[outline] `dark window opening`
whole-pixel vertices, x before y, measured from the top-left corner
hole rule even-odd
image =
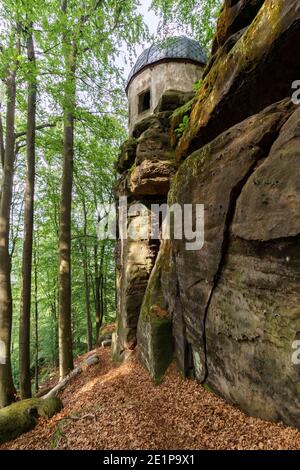
[[[148,90],[139,95],[138,112],[140,114],[150,109],[151,103],[151,95],[150,90]]]

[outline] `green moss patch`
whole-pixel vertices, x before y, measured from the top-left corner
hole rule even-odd
[[[24,433],[32,429],[36,426],[39,417],[49,419],[61,410],[63,407],[61,400],[56,397],[51,397],[47,399],[41,399],[35,398],[23,400],[13,404],[0,410],[0,443],[4,443],[14,439]]]

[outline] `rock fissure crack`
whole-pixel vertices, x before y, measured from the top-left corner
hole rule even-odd
[[[223,236],[223,240],[221,250],[221,258],[216,272],[208,301],[205,309],[203,321],[203,341],[205,365],[204,364],[205,374],[202,383],[205,383],[209,375],[207,360],[207,349],[206,326],[208,313],[212,298],[219,281],[223,267],[224,266],[230,240],[230,228],[234,217],[237,201],[248,180],[265,161],[268,157],[273,143],[278,137],[282,127],[286,121],[285,120],[276,130],[265,135],[259,145],[262,151],[262,156],[253,162],[249,170],[242,180],[232,189],[230,196],[230,200],[225,222]]]

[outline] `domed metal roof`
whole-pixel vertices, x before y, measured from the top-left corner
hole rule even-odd
[[[140,55],[128,78],[127,85],[127,89],[134,76],[135,76],[143,69],[150,65],[163,60],[179,59],[192,61],[204,65],[207,61],[206,54],[198,42],[185,36],[166,38],[164,41],[154,44]]]

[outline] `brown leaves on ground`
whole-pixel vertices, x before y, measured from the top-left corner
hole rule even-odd
[[[191,380],[183,381],[173,364],[161,386],[154,386],[147,372],[134,357],[127,364],[115,365],[111,363],[109,349],[99,349],[100,363],[85,371],[75,378],[60,395],[65,405],[63,411],[47,422],[42,420],[34,430],[22,436],[9,444],[3,445],[0,449],[104,449],[108,450],[141,449],[153,450],[194,449],[300,449],[300,432],[280,424],[268,423],[261,420],[245,416],[242,412],[226,403]]]
[[[109,323],[111,324],[104,325],[100,330],[100,336],[102,335],[109,334],[114,332],[116,328],[116,324],[114,323]]]

